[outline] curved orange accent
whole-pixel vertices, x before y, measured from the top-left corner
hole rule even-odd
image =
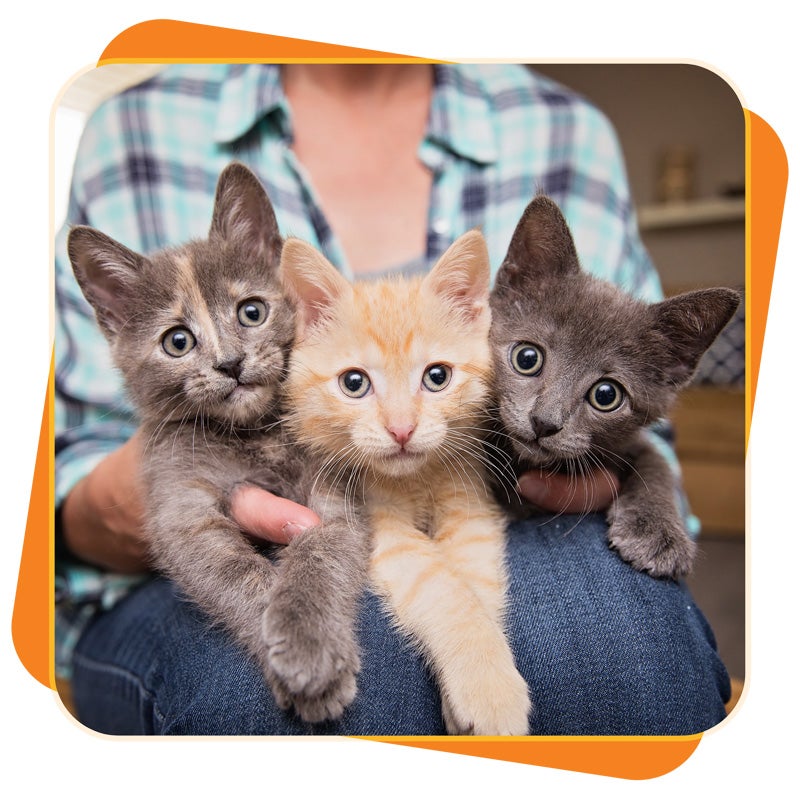
[[[369,737],[373,740],[402,745],[453,753],[628,779],[645,779],[654,778],[674,770],[690,757],[699,744],[702,734],[684,737],[557,737],[493,738],[489,739],[462,737]]]
[[[111,41],[100,57],[98,65],[119,62],[145,61],[164,62],[209,60],[229,62],[299,60],[374,60],[396,59],[404,61],[417,59],[390,53],[305,40],[165,19],[143,22],[126,29]]]
[[[761,118],[752,112],[745,110],[748,124],[747,215],[747,276],[746,297],[748,381],[747,386],[746,435],[748,439],[762,352],[788,177],[788,165],[786,153],[774,130]]]
[[[51,410],[53,359],[51,354],[50,375],[45,399],[25,533],[12,619],[12,637],[18,657],[32,676],[46,686],[55,688],[52,672],[53,659],[50,620],[53,607],[53,586],[51,560],[53,513],[51,470]]]

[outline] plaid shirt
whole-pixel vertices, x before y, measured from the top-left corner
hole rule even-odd
[[[74,169],[67,220],[56,241],[55,499],[57,507],[75,483],[135,431],[136,422],[91,311],[75,281],[64,248],[69,224],[88,224],[100,229],[136,251],[145,253],[207,234],[219,172],[232,160],[243,161],[260,177],[273,204],[281,231],[315,244],[348,277],[353,277],[339,241],[327,222],[314,189],[292,150],[292,118],[276,65],[173,65],[149,80],[106,101],[90,118],[81,140]],[[435,65],[435,80],[427,131],[417,155],[433,174],[426,249],[421,266],[428,269],[459,234],[478,226],[486,236],[493,268],[497,270],[525,205],[540,191],[556,200],[571,226],[583,268],[650,301],[661,298],[659,279],[640,241],[619,143],[608,120],[583,98],[520,65]],[[62,674],[79,627],[96,607],[109,608],[127,589],[131,580],[96,572],[65,557],[57,559],[57,664]]]

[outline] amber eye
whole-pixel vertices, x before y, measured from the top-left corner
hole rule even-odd
[[[268,307],[264,302],[255,298],[243,301],[238,307],[237,315],[240,323],[244,326],[251,327],[255,327],[263,324],[267,317],[268,313]]]
[[[611,380],[602,380],[593,385],[587,394],[587,398],[590,404],[596,409],[603,412],[608,412],[616,410],[621,406],[625,396],[625,391],[619,384]]]
[[[367,395],[371,388],[371,383],[369,378],[365,372],[353,369],[343,372],[338,379],[340,388],[344,394],[349,397],[358,399]]]
[[[434,364],[427,367],[423,375],[422,382],[424,387],[432,392],[438,392],[442,390],[449,384],[452,374],[452,368],[443,364]]]
[[[538,374],[542,370],[544,359],[544,355],[538,347],[528,342],[520,342],[513,346],[510,355],[510,361],[512,366],[515,371],[522,375],[531,376]]]
[[[195,337],[187,328],[181,327],[169,329],[162,339],[162,345],[165,352],[171,356],[177,358],[185,355],[194,348],[196,341]]]

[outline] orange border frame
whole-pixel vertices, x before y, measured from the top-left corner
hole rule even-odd
[[[646,779],[665,774],[686,761],[697,747],[703,734],[683,737],[357,737],[434,750],[629,779]],[[294,61],[365,61],[430,62],[433,60],[170,20],[152,20],[135,25],[119,34],[103,51],[97,66],[114,63]],[[749,436],[788,176],[788,163],[781,141],[765,121],[745,108],[747,173],[746,248],[747,373],[746,392],[746,442]],[[53,356],[44,406],[12,621],[12,636],[19,659],[34,678],[55,691],[53,664],[53,427],[52,422]]]

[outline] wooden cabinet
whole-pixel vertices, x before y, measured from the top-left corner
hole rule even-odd
[[[745,397],[743,389],[722,387],[696,386],[683,392],[671,416],[675,431],[675,446],[682,468],[685,488],[693,513],[701,519],[703,536],[724,536],[743,537],[745,530],[745,493],[746,489],[745,460]]]

